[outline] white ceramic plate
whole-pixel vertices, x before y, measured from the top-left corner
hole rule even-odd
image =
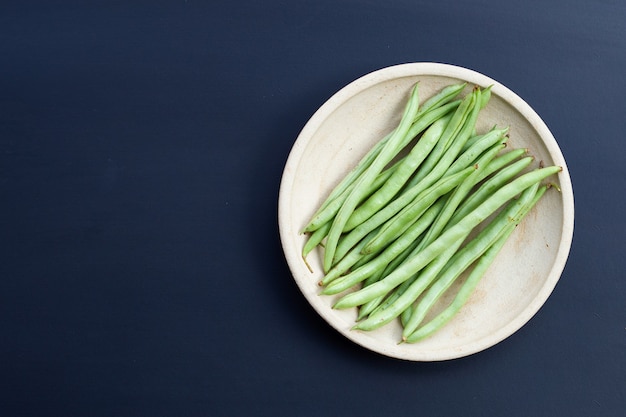
[[[334,95],[312,116],[299,135],[288,158],[281,182],[279,200],[279,226],[282,245],[291,272],[306,299],[331,326],[357,344],[381,354],[405,360],[428,361],[446,360],[466,356],[488,348],[508,337],[524,325],[539,309],[551,294],[564,268],[573,236],[574,212],[573,193],[566,163],[555,139],[545,124],[532,108],[513,92],[493,79],[471,70],[446,64],[428,63],[409,63],[385,68],[366,75],[349,84]],[[314,271],[308,269],[300,254],[306,238],[300,232],[315,211],[338,182],[376,142],[397,125],[412,86],[418,81],[421,103],[445,86],[455,83],[468,82],[468,91],[474,85],[485,87],[492,85],[492,97],[487,107],[482,110],[477,125],[477,132],[486,131],[494,125],[510,127],[510,147],[528,148],[531,154],[546,165],[560,165],[563,169],[556,179],[561,191],[549,190],[516,230],[475,290],[473,296],[451,322],[429,338],[414,344],[397,344],[401,337],[401,324],[393,322],[375,331],[366,332],[351,330],[357,314],[356,309],[335,310],[330,307],[340,296],[321,296],[317,284],[322,276],[321,251],[315,251],[306,258]]]

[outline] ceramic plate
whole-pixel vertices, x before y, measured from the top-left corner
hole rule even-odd
[[[334,328],[350,340],[368,349],[390,357],[415,361],[437,361],[463,357],[491,347],[511,335],[531,319],[549,297],[561,275],[569,252],[573,234],[574,210],[572,187],[566,164],[558,144],[546,125],[533,109],[516,94],[498,82],[482,74],[462,67],[433,63],[409,63],[385,68],[361,77],[336,93],[314,113],[297,138],[288,158],[281,182],[279,200],[279,222],[280,236],[285,256],[296,283],[311,306]],[[550,190],[526,217],[511,237],[477,287],[468,303],[445,327],[430,337],[414,344],[397,344],[401,337],[401,326],[396,321],[371,332],[353,331],[357,309],[337,310],[330,308],[340,296],[319,296],[318,281],[322,278],[321,249],[310,254],[307,258],[311,271],[300,256],[306,237],[300,232],[315,211],[333,188],[373,145],[397,125],[411,89],[419,81],[420,102],[424,101],[447,85],[462,82],[468,82],[467,91],[474,85],[493,88],[489,104],[481,111],[476,130],[481,133],[496,125],[509,128],[509,146],[517,148],[527,148],[539,164],[562,166],[563,170],[552,180],[558,184],[560,191]]]

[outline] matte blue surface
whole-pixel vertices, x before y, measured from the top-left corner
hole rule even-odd
[[[626,352],[624,180],[626,69],[626,3],[618,1],[432,2],[408,1],[178,1],[18,2],[0,7],[0,260],[0,416],[283,416],[387,415],[456,416],[622,416],[626,405]],[[493,348],[467,358],[441,363],[412,363],[386,358],[358,347],[335,332],[308,305],[289,274],[278,240],[277,199],[282,169],[295,138],[313,112],[341,87],[366,73],[390,65],[419,61],[445,62],[471,68],[496,79],[520,95],[540,114],[559,142],[571,171],[576,203],[575,235],[569,260],[559,285],[540,312],[516,334]]]

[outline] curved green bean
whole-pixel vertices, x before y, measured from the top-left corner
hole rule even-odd
[[[324,271],[328,271],[332,267],[336,247],[345,225],[353,211],[362,199],[365,192],[375,178],[393,158],[398,152],[398,142],[401,142],[407,134],[418,109],[419,100],[418,91],[418,84],[416,84],[413,89],[398,127],[394,131],[392,136],[366,171],[360,176],[358,181],[349,195],[343,203],[339,211],[333,220],[331,227],[327,236],[326,241],[323,259],[323,267]]]
[[[432,288],[436,287],[443,281],[449,280],[451,276],[457,276],[463,271],[492,243],[513,220],[524,207],[533,199],[538,183],[526,189],[518,200],[510,202],[507,208],[501,212],[493,221],[465,246],[459,250],[467,235],[457,241],[423,269],[414,283],[387,308],[374,313],[366,320],[358,324],[355,328],[362,330],[373,330],[391,321],[412,305],[425,290],[427,295],[432,294]],[[418,303],[418,307],[411,315],[403,331],[412,331],[415,327],[415,322],[424,311],[421,307],[431,305],[423,301],[431,299],[425,298]],[[445,270],[440,276],[441,270]]]
[[[508,227],[514,227],[530,208],[531,203],[539,187],[539,183],[537,183],[522,192],[521,196],[517,200],[511,201],[507,208],[503,211],[470,242],[451,259],[445,270],[425,293],[413,310],[403,330],[403,338],[408,337],[419,325],[433,305],[458,277],[496,241],[504,234]]]
[[[533,184],[561,171],[562,167],[556,166],[538,168],[517,178],[501,188],[474,210],[449,229],[444,232],[433,242],[413,257],[409,259],[391,274],[379,281],[369,286],[344,296],[338,300],[334,307],[340,309],[358,306],[388,292],[415,274],[467,232],[482,222],[506,202]]]
[[[456,97],[465,87],[468,83],[461,83],[457,84],[451,85],[445,87],[433,96],[425,101],[419,111],[417,116],[418,118],[432,110],[436,108],[440,107]]]
[[[351,230],[373,215],[377,211],[391,200],[404,185],[409,178],[419,166],[438,142],[444,130],[450,119],[448,115],[436,121],[427,129],[419,140],[395,171],[393,175],[371,196],[355,209],[345,226],[344,232]]]
[[[369,241],[362,251],[365,253],[375,253],[379,251],[404,233],[419,216],[435,201],[440,197],[456,188],[469,176],[476,171],[476,166],[471,166],[458,173],[443,178],[432,186],[416,197],[412,204],[408,206],[382,226],[375,236]]]
[[[382,308],[378,308],[366,319],[356,324],[352,329],[370,331],[390,322],[401,314],[437,276],[460,247],[469,233],[469,230],[466,236],[458,239],[444,251],[436,257],[419,273],[418,277],[410,287],[386,306]]]
[[[475,106],[476,95],[475,91],[465,96],[451,117],[439,141],[415,174],[406,184],[406,188],[410,189],[428,177],[443,157],[450,145],[463,129],[470,114]]]
[[[413,241],[410,246],[405,249],[402,253],[395,258],[383,269],[366,279],[363,285],[370,285],[393,271],[409,257],[419,245],[423,237],[423,235]],[[435,219],[444,206],[446,201],[445,195],[432,205],[421,217],[418,221],[423,222],[427,222],[429,228]],[[388,296],[383,296],[362,305],[359,311],[358,321],[360,320],[375,310],[383,301],[387,303]]]
[[[337,194],[328,197],[320,208],[316,212],[307,225],[303,230],[304,233],[311,232],[316,230],[332,220],[339,210],[343,203],[355,186],[357,182],[353,182],[342,188],[342,191],[338,193],[333,192],[330,194]],[[404,157],[390,167],[382,171],[368,188],[368,191],[364,193],[361,201],[375,192],[390,178],[398,167],[402,162]]]
[[[502,148],[502,144],[496,143],[492,148],[485,152],[476,162],[476,169],[461,182],[458,187],[453,190],[444,207],[440,212],[418,247],[416,249],[417,252],[429,244],[436,239],[445,228],[455,223],[450,222],[458,207],[478,181],[484,171],[495,156]]]
[[[302,250],[302,257],[306,258],[311,251],[321,243],[328,233],[330,229],[331,224],[332,223],[328,222],[319,228],[312,232],[308,237]]]
[[[414,343],[431,335],[441,328],[455,316],[466,303],[473,292],[476,286],[491,265],[519,222],[519,221],[507,225],[500,237],[490,246],[476,262],[476,264],[459,290],[451,304],[433,318],[432,320],[411,332],[411,331],[404,332],[403,341],[410,343]],[[541,197],[547,188],[543,186],[537,190],[532,202],[528,205],[531,209]]]
[[[530,165],[530,163],[535,159],[532,157],[525,157],[508,166],[503,168],[485,182],[463,202],[455,213],[451,221],[453,223],[459,220],[477,207],[496,191]]]
[[[393,242],[369,261],[360,267],[341,277],[329,283],[323,291],[322,289],[322,294],[329,295],[340,293],[352,287],[368,278],[370,276],[383,269],[397,257],[403,253],[426,229],[432,222],[439,208],[437,207],[433,210],[429,210],[435,203],[437,197],[424,198],[425,203],[422,211],[415,221],[408,227],[404,234]],[[441,188],[436,190],[438,193]]]
[[[477,169],[473,172],[455,189],[451,193],[447,199],[444,206],[439,212],[435,220],[418,245],[413,249],[412,254],[416,254],[424,247],[431,243],[449,224],[449,220],[460,203],[479,180],[486,168],[499,151],[503,145],[497,142],[495,145],[481,156],[476,162]],[[386,298],[384,303],[378,308],[371,313],[374,314],[380,310],[385,309],[399,298],[413,283],[416,280],[425,281],[423,274],[416,274],[401,284]],[[405,321],[408,317],[409,311],[405,310]],[[428,273],[433,274],[432,267]]]
[[[451,175],[472,164],[488,149],[497,144],[505,145],[507,139],[505,135],[508,129],[504,128],[505,129],[495,129],[486,134],[470,147],[459,155],[456,159],[450,166],[444,175]]]
[[[317,226],[311,230],[305,232],[310,234],[302,250],[302,257],[306,258],[311,251],[322,242],[327,235],[330,229],[331,223],[330,221],[325,221],[327,222]],[[398,164],[395,164],[379,174],[374,182],[365,195],[370,195],[383,185],[387,179],[392,175]],[[333,201],[331,205],[337,204],[340,205],[342,201]],[[347,191],[343,191],[346,193],[352,188],[348,187]],[[341,198],[340,195],[337,200]]]
[[[378,254],[363,254],[362,249],[376,233],[378,229],[375,229],[359,243],[347,254],[327,272],[319,284],[321,286],[327,285],[339,277],[365,257],[366,262]]]

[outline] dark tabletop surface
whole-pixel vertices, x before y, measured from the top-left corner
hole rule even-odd
[[[2,253],[0,264],[0,416],[368,416],[372,415],[471,416],[622,416],[626,405],[626,353],[624,177],[626,71],[626,3],[619,1],[367,1],[238,1],[145,1],[3,2],[0,10],[0,222]],[[576,212],[574,239],[564,273],[548,301],[524,327],[497,346],[465,358],[437,363],[407,362],[375,354],[345,339],[317,315],[299,291],[286,265],[278,237],[277,200],[282,170],[297,135],[314,111],[339,89],[364,74],[394,64],[422,61],[450,63],[482,72],[512,89],[536,110],[555,136],[568,163],[574,188]]]

